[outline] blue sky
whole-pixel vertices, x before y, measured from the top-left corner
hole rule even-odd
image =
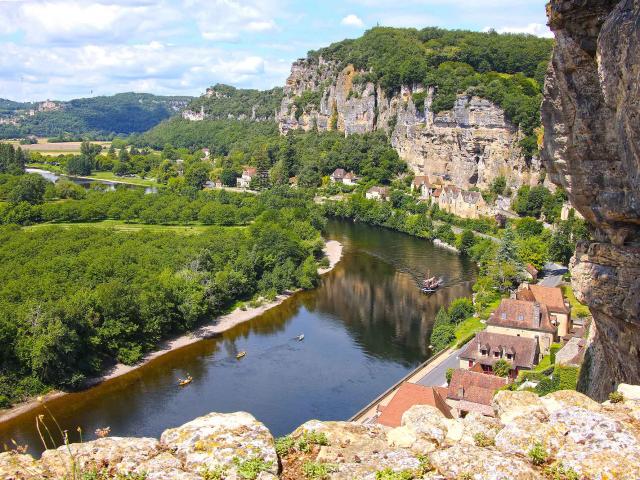
[[[413,27],[437,26],[449,28],[525,32],[543,36],[551,36],[545,24],[545,0],[338,0],[314,1],[296,0],[0,0],[0,97],[18,100],[66,99],[131,91],[165,94],[199,95],[207,86],[221,82],[241,87],[268,88],[283,84],[289,72],[291,62],[308,51],[342,39],[356,37],[374,25]]]

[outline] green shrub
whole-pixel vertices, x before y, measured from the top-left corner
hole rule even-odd
[[[450,305],[447,312],[451,321],[452,322],[457,324],[474,314],[474,308],[472,300],[468,298],[458,298],[453,301]]]
[[[325,464],[314,462],[305,462],[302,467],[303,473],[306,478],[314,480],[324,480],[328,478],[331,472],[335,471],[335,466],[329,464]]]
[[[499,359],[493,366],[493,372],[498,376],[502,377],[506,377],[508,376],[510,372],[512,367],[510,363],[503,359]]]
[[[248,480],[253,480],[263,471],[268,471],[272,467],[272,462],[267,462],[258,457],[241,460],[236,456],[233,461],[237,468],[238,475],[242,478]]]
[[[479,447],[485,447],[494,446],[496,441],[485,434],[481,432],[477,433],[473,436],[473,437],[475,445]]]
[[[548,452],[544,448],[541,442],[535,442],[533,446],[528,450],[527,455],[533,464],[537,466],[540,466],[546,463],[549,457]]]
[[[8,397],[4,395],[0,395],[0,408],[8,408],[11,406],[11,402]]]
[[[376,472],[376,480],[412,480],[416,478],[413,471],[409,470],[395,471],[390,468],[386,468],[386,469]]]
[[[580,475],[576,471],[569,467],[565,467],[561,462],[557,462],[549,466],[544,469],[545,476],[551,480],[580,480]]]
[[[451,381],[453,373],[455,370],[455,368],[448,368],[446,371],[446,377],[447,385],[449,385]]]
[[[620,392],[615,391],[617,392],[611,392],[609,395],[609,401],[612,403],[620,403],[624,401],[624,395]]]
[[[312,445],[319,445],[321,446],[328,445],[328,441],[325,433],[313,431],[306,431],[303,435],[298,441],[297,446],[298,450],[304,453],[310,452]]]
[[[214,468],[205,467],[201,469],[199,473],[201,477],[205,480],[224,480],[226,472],[226,467],[218,466]]]
[[[291,452],[295,447],[295,440],[290,436],[283,436],[285,437],[280,437],[275,440],[275,447],[277,454],[281,457],[285,456]]]

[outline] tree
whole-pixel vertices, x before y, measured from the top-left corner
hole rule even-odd
[[[540,270],[543,268],[549,257],[549,251],[547,243],[538,237],[530,237],[518,242],[518,254],[523,263],[533,265],[536,269]]]
[[[36,174],[28,174],[19,177],[19,178],[15,185],[9,193],[8,200],[12,203],[17,204],[21,202],[27,202],[31,204],[37,204],[42,203],[48,182],[41,176]]]
[[[4,143],[0,143],[0,174],[5,173],[16,175],[23,173],[26,161],[26,155],[20,147],[15,148],[12,144]]]
[[[220,180],[224,185],[234,187],[236,186],[236,179],[238,178],[238,174],[235,170],[228,168],[224,168],[220,174]]]
[[[496,261],[501,262],[518,264],[520,263],[519,258],[517,252],[517,247],[515,243],[515,234],[512,229],[508,228],[504,232],[502,240],[496,253]]]
[[[184,175],[185,181],[187,185],[194,188],[199,190],[203,188],[205,184],[209,179],[210,165],[203,162],[199,162],[189,165],[187,168]]]
[[[573,255],[575,249],[575,245],[571,240],[569,229],[567,225],[564,224],[557,227],[552,236],[548,251],[549,257],[552,261],[557,262],[563,265],[568,265],[570,260]]]
[[[500,359],[494,364],[492,369],[494,373],[498,376],[502,377],[506,377],[508,376],[510,372],[512,367],[511,366],[505,359]]]
[[[474,311],[474,307],[472,301],[467,298],[458,298],[453,301],[450,305],[447,312],[449,317],[450,321],[456,324],[459,323],[473,315]]]
[[[503,195],[507,185],[506,179],[503,175],[499,175],[501,176],[496,177],[490,186],[490,191],[495,195]]]
[[[126,147],[122,147],[124,148],[121,148],[118,154],[118,159],[121,163],[125,163],[129,162],[130,158],[130,155]]]
[[[531,217],[525,217],[516,222],[516,231],[521,238],[527,238],[540,235],[543,231],[544,227],[542,223]]]
[[[457,248],[459,249],[462,254],[469,255],[471,248],[476,244],[476,238],[472,231],[466,228],[462,233],[458,239],[456,243]]]

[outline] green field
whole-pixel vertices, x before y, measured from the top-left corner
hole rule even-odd
[[[156,225],[129,223],[114,220],[106,220],[98,222],[74,223],[45,223],[24,227],[27,229],[36,229],[55,226],[62,228],[70,228],[74,227],[87,228],[110,228],[118,231],[127,232],[137,232],[141,231],[158,232],[173,232],[184,235],[200,234],[212,229],[221,227],[217,226],[197,225],[189,225],[185,226],[177,225]],[[226,229],[241,228],[246,227],[223,227]]]
[[[105,180],[117,182],[142,186],[157,186],[158,184],[155,180],[151,179],[145,179],[138,177],[119,177],[109,171],[102,172],[93,172],[90,176],[84,177],[100,180]]]

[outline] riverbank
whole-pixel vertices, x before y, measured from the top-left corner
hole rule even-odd
[[[36,173],[45,172],[45,173],[69,179],[84,180],[94,182],[101,182],[109,184],[142,187],[156,187],[159,185],[155,180],[145,179],[138,177],[131,177],[127,180],[123,180],[116,176],[111,172],[98,172],[94,175],[89,176],[69,175],[63,172],[62,169],[50,165],[39,163],[30,163],[26,165],[28,173]]]
[[[253,319],[263,314],[269,310],[279,305],[297,292],[291,291],[279,295],[272,301],[256,307],[240,307],[229,313],[219,317],[195,330],[169,340],[160,343],[156,350],[147,354],[141,361],[134,365],[117,364],[108,370],[102,375],[91,380],[86,383],[86,388],[90,388],[107,381],[120,377],[138,369],[154,360],[167,354],[206,339],[218,336],[224,332],[233,328],[238,325]],[[342,257],[343,245],[335,240],[325,242],[324,252],[329,260],[329,267],[318,269],[318,274],[323,275],[333,270]],[[4,410],[0,410],[0,423],[20,416],[38,407],[40,400],[36,399],[31,399]],[[69,394],[69,392],[53,391],[40,397],[45,403]]]

